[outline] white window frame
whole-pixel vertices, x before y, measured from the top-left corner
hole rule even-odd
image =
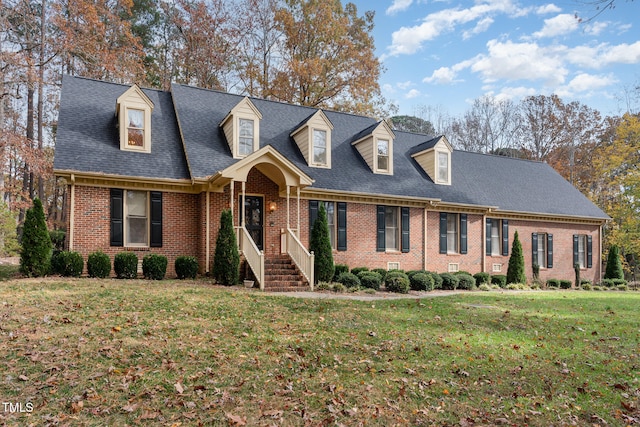
[[[400,225],[401,216],[400,207],[394,206],[385,206],[385,251],[392,252],[399,252],[401,249],[400,245],[401,243],[401,223]],[[392,235],[395,242],[395,245],[389,245],[389,239]],[[393,214],[393,219],[389,221],[389,217]]]
[[[460,246],[460,226],[459,224],[460,220],[459,214],[455,213],[447,213],[447,254],[459,254]]]
[[[328,166],[329,155],[328,151],[329,147],[329,140],[328,142],[329,132],[324,129],[315,128],[311,128],[311,162],[313,166],[319,166],[324,167]],[[315,152],[316,148],[324,149],[324,162],[317,162]],[[316,145],[316,133],[324,135],[324,147]]]
[[[150,247],[150,194],[148,191],[130,190],[125,190],[124,193],[123,212],[124,216],[123,233],[123,242],[125,247],[140,248],[146,248]],[[130,237],[130,218],[145,218],[145,226],[146,242],[142,243],[132,243],[129,241]],[[129,212],[129,193],[140,193],[145,195],[145,213],[144,217],[131,215]]]
[[[255,118],[238,117],[238,130],[237,151],[238,157],[245,157],[251,154],[255,151],[255,137],[256,133],[255,124]],[[241,132],[243,128],[242,126],[243,122],[251,122],[251,133],[250,137],[245,135],[243,136]],[[243,140],[248,140],[251,139],[250,150],[249,152],[242,152],[242,147],[247,145],[242,143]]]
[[[580,234],[578,237],[578,262],[580,269],[587,269],[587,235]]]
[[[375,146],[376,164],[376,168],[378,172],[386,173],[390,173],[391,169],[390,163],[391,161],[391,144],[389,139],[377,138]],[[387,154],[380,154],[380,143],[386,143],[386,150]],[[380,158],[386,158],[387,166],[385,169],[380,166]]]
[[[547,253],[548,248],[547,247],[548,237],[547,233],[537,233],[537,261],[540,269],[547,269],[547,262],[548,258]]]
[[[334,251],[336,249],[337,237],[336,217],[337,213],[337,207],[335,202],[329,201],[321,201],[324,205],[327,218],[327,224],[328,224],[331,247]],[[331,215],[329,214],[331,209]]]
[[[502,256],[502,238],[501,221],[498,219],[491,219],[491,252],[490,256]],[[497,234],[493,234],[495,230]]]
[[[449,183],[450,179],[450,153],[442,151],[436,151],[437,183]],[[445,160],[445,166],[441,165],[441,156],[444,156]],[[442,176],[443,169],[444,167],[444,177]]]

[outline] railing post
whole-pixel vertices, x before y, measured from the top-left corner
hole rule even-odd
[[[260,275],[259,280],[260,282],[259,281],[260,290],[264,292],[264,274],[265,276],[264,269],[264,251],[260,251],[260,271],[259,275]]]
[[[313,250],[312,252],[311,250],[309,259],[310,265],[309,271],[310,283],[310,287],[311,291],[314,291],[315,271],[314,264],[314,260],[315,256]]]

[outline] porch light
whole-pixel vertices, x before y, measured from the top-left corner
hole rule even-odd
[[[269,212],[273,212],[277,210],[277,205],[275,201],[270,201],[268,204],[268,208]]]

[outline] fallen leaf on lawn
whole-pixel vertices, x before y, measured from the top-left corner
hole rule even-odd
[[[121,327],[120,326],[116,326],[112,328],[112,330],[113,332],[117,332],[121,331]]]
[[[128,412],[130,413],[135,411],[138,408],[139,404],[135,403],[127,405],[126,405],[121,408],[123,411]]]
[[[174,384],[174,387],[176,391],[180,394],[182,394],[184,392],[184,388],[179,381],[178,383]]]
[[[230,424],[234,426],[245,426],[246,424],[246,417],[237,416],[230,413],[225,413]]]
[[[19,375],[18,378],[19,380],[24,381],[28,381],[28,377],[24,375]]]
[[[281,410],[270,410],[262,412],[262,417],[272,418],[277,419],[282,417],[283,413],[283,411]]]
[[[83,408],[84,406],[83,401],[80,401],[76,402],[72,402],[71,405],[71,409],[72,413],[76,413],[80,412]]]

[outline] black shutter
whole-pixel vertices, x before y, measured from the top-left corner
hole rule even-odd
[[[579,263],[579,235],[575,234],[573,236],[573,265],[575,268],[575,265]]]
[[[492,255],[492,238],[491,234],[492,230],[492,219],[487,218],[486,221],[485,241],[486,245],[485,255],[489,256]]]
[[[502,255],[504,256],[508,256],[509,254],[509,231],[508,220],[502,220]]]
[[[379,252],[384,252],[386,247],[385,242],[385,206],[377,205],[377,241],[376,250]]]
[[[552,268],[553,266],[553,235],[551,234],[547,234],[547,268]]]
[[[410,251],[410,208],[406,207],[401,207],[401,238],[402,252],[407,253]]]
[[[463,254],[467,254],[467,214],[460,214],[460,253]]]
[[[311,239],[311,237],[313,226],[318,216],[318,214],[319,202],[315,200],[310,200],[309,203],[309,239]]]
[[[439,244],[440,250],[440,254],[447,254],[447,213],[441,211],[440,216],[440,240]]]
[[[347,251],[347,221],[346,202],[338,202],[337,205],[337,250],[342,251]]]
[[[592,236],[588,234],[587,239],[587,268],[592,268],[593,249]]]
[[[536,233],[532,233],[532,264],[538,265],[538,234]]]
[[[162,193],[153,191],[150,194],[151,207],[150,218],[150,247],[162,247],[163,243],[162,229],[163,225],[162,204]]]
[[[111,189],[110,194],[111,201],[110,202],[110,246],[123,246],[123,197],[124,191],[121,189]]]

